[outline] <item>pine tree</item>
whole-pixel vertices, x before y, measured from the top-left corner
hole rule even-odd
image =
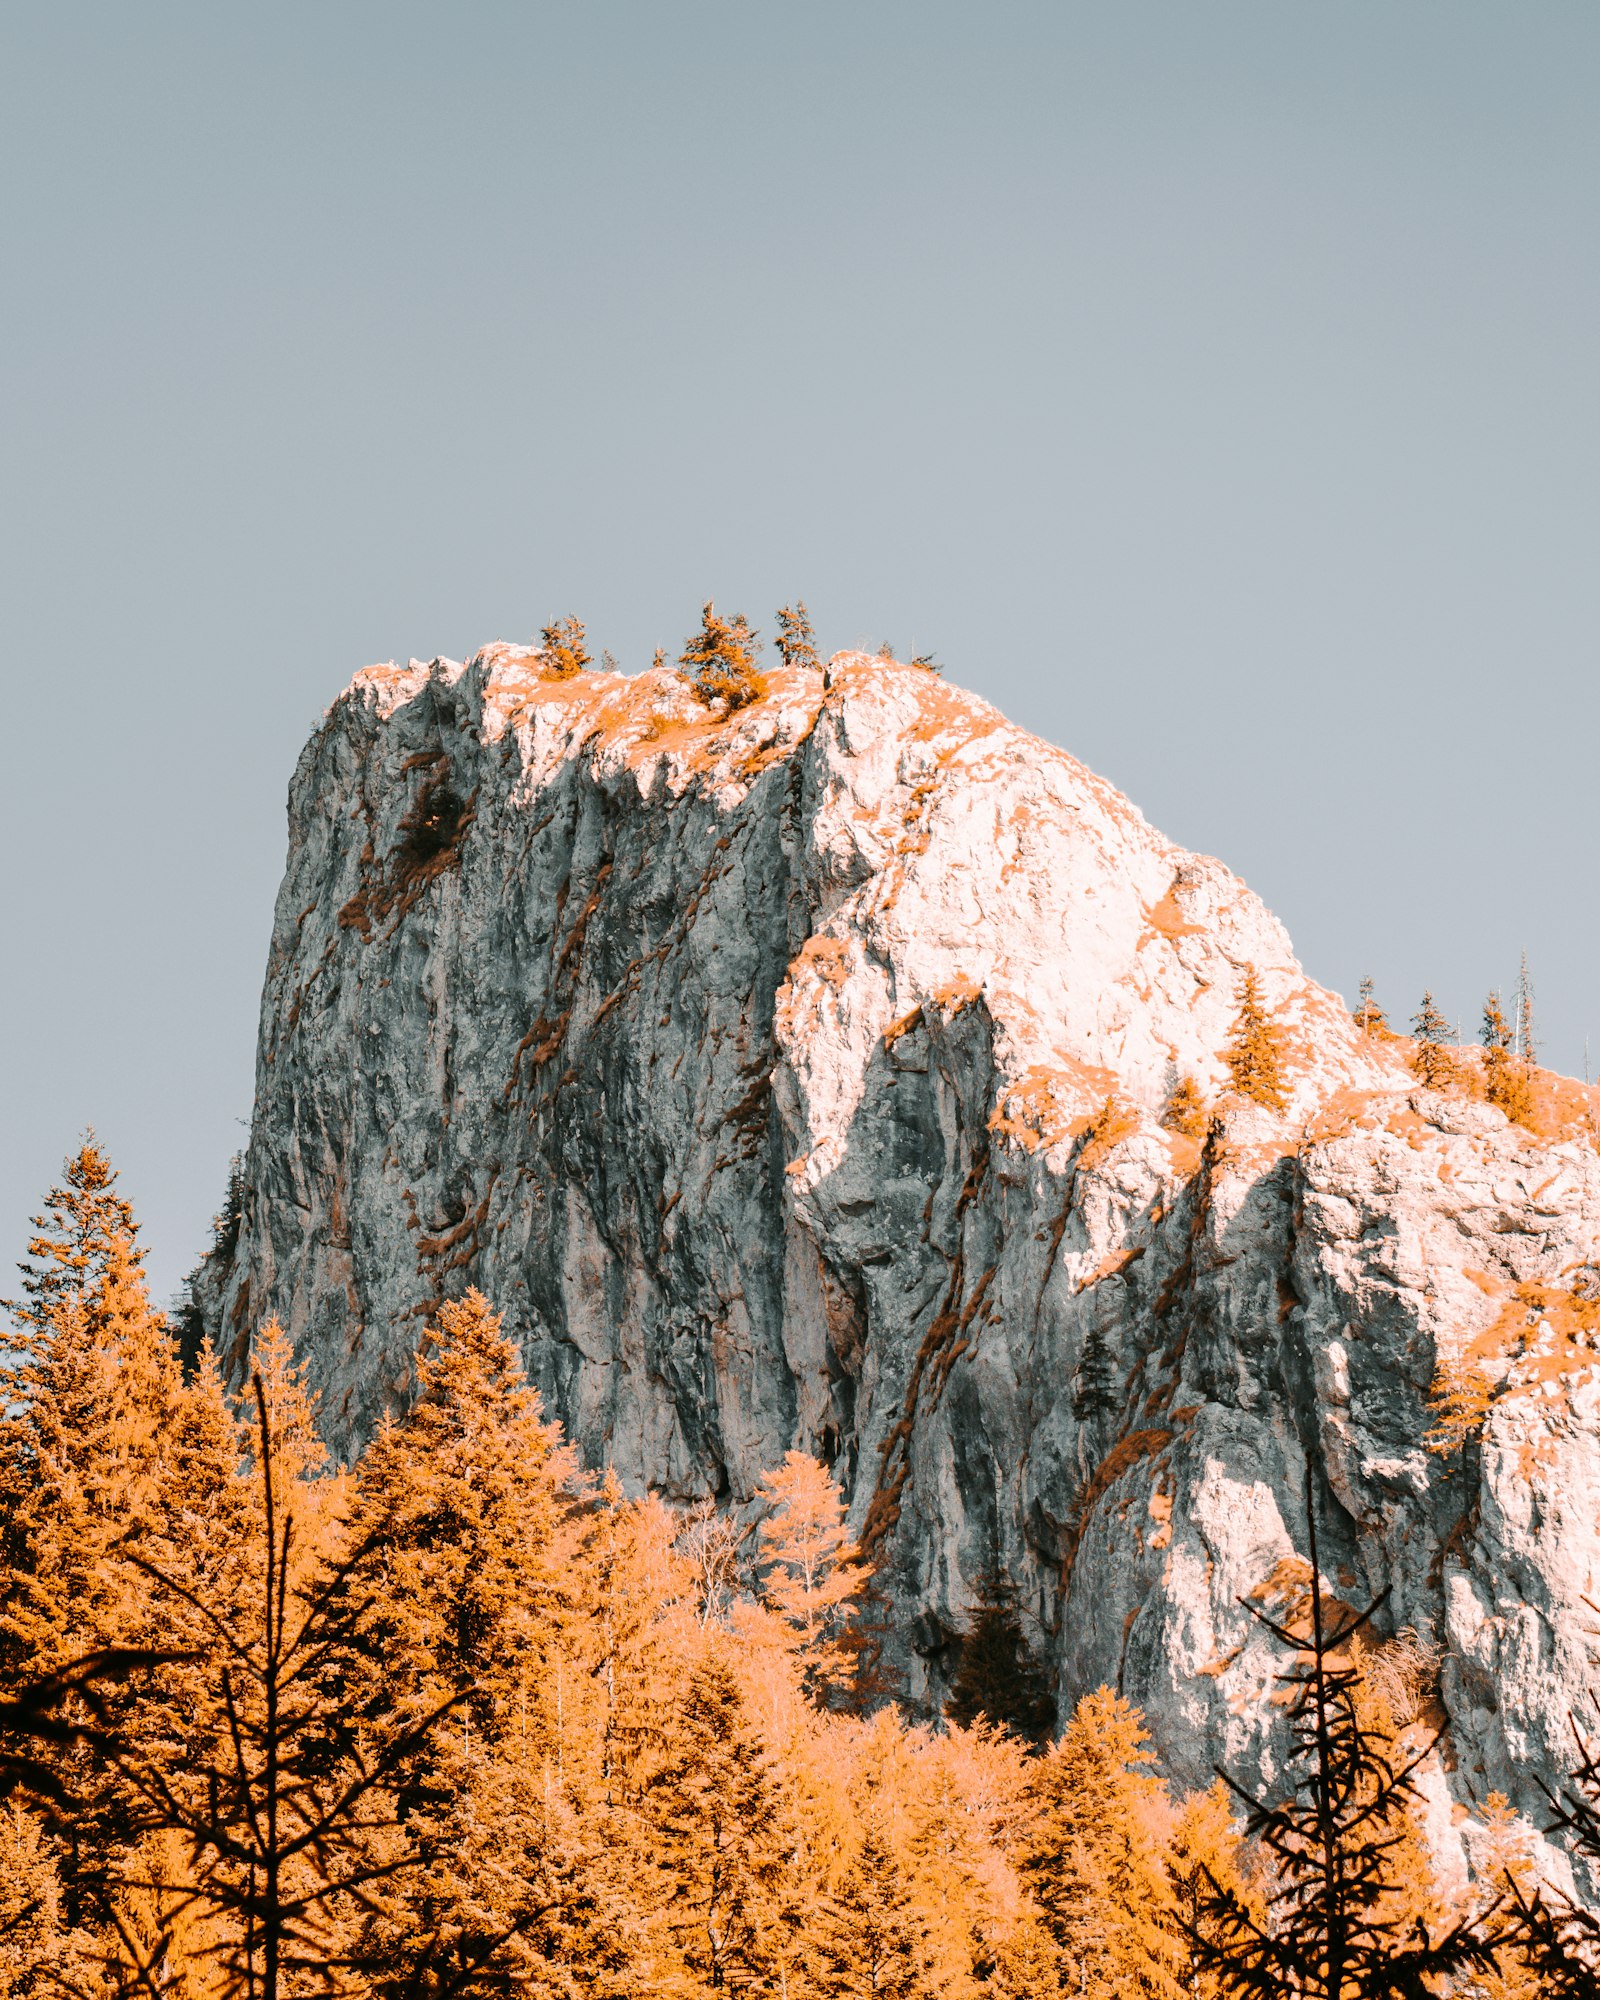
[[[1529,1068],[1536,1064],[1537,1042],[1534,1025],[1534,990],[1528,966],[1526,951],[1521,954],[1516,992],[1514,1051]]]
[[[1322,1589],[1310,1469],[1305,1501],[1311,1579],[1309,1632],[1296,1632],[1251,1606],[1252,1614],[1298,1661],[1279,1679],[1290,1695],[1289,1718],[1299,1772],[1289,1801],[1273,1805],[1226,1780],[1247,1811],[1246,1832],[1270,1854],[1280,1880],[1265,1915],[1213,1873],[1186,1930],[1194,1960],[1230,1994],[1315,1996],[1317,2000],[1366,2000],[1368,1996],[1449,1993],[1457,1975],[1495,1970],[1497,1942],[1482,1917],[1433,1930],[1411,1910],[1402,1916],[1412,1885],[1406,1880],[1402,1858],[1413,1858],[1412,1807],[1418,1796],[1413,1774],[1432,1744],[1397,1768],[1388,1734],[1364,1713],[1361,1667],[1350,1655],[1384,1598],[1359,1613],[1329,1616]]]
[[[1455,1059],[1445,1044],[1449,1041],[1449,1024],[1436,1005],[1430,992],[1425,992],[1417,1014],[1413,1018],[1415,1045],[1411,1060],[1412,1071],[1427,1089],[1444,1089],[1453,1081],[1455,1074]]]
[[[108,1648],[138,1648],[162,1637],[150,1592],[132,1551],[171,1530],[171,1472],[184,1400],[170,1330],[149,1304],[132,1208],[117,1192],[115,1170],[90,1134],[34,1222],[4,1379],[0,1458],[0,1694]],[[57,1781],[69,1787],[75,1810],[60,1822],[64,1923],[74,1932],[104,1911],[136,1836],[136,1807],[115,1772],[77,1742],[46,1753]],[[112,1695],[123,1727],[128,1727],[132,1690],[120,1682]]]
[[[994,1566],[979,1579],[974,1614],[963,1636],[945,1712],[949,1719],[966,1728],[982,1718],[1028,1742],[1038,1742],[1048,1734],[1055,1721],[1054,1703],[1046,1675],[1033,1658],[1022,1630],[1013,1589]]]
[[[1514,1050],[1515,1031],[1505,1015],[1498,990],[1491,990],[1485,1002],[1481,1034],[1486,1097],[1513,1122],[1525,1123],[1532,1111],[1532,1092],[1527,1064]]]
[[[1209,1122],[1204,1101],[1193,1075],[1186,1073],[1181,1075],[1170,1093],[1163,1111],[1161,1122],[1165,1128],[1197,1143],[1204,1142]]]
[[[565,1767],[574,1734],[598,1697],[593,1676],[575,1663],[568,1637],[581,1528],[567,1491],[576,1481],[575,1461],[524,1379],[516,1352],[481,1293],[442,1306],[419,1363],[420,1397],[403,1422],[383,1425],[356,1467],[347,1534],[365,1554],[347,1563],[329,1605],[364,1604],[358,1644],[328,1686],[351,1728],[381,1742],[452,1703],[449,1727],[429,1730],[394,1768],[399,1806],[414,1836],[437,1854],[420,1904],[407,1904],[375,1933],[396,1977],[418,1975],[416,1953],[444,1940],[487,1953],[497,1976],[518,1959],[514,1938],[566,1931],[598,1897],[585,1843],[570,1816]],[[545,1908],[546,1896],[568,1897],[572,1908]],[[572,1756],[574,1779],[589,1772],[585,1758]]]
[[[1163,1784],[1150,1770],[1154,1760],[1140,1717],[1124,1699],[1104,1687],[1081,1700],[1061,1740],[1038,1761],[1028,1787],[1033,1810],[1021,1858],[1022,1874],[1063,1959],[1063,1988],[1099,2000],[1142,1994],[1181,2000],[1184,1958],[1166,1869],[1171,1812]]]
[[[1283,1111],[1287,1106],[1286,1043],[1282,1029],[1266,1014],[1256,969],[1249,966],[1241,978],[1232,1040],[1224,1052],[1224,1059],[1239,1094],[1272,1110]]]
[[[784,665],[812,671],[820,671],[820,663],[815,646],[813,628],[803,601],[797,600],[793,607],[786,605],[775,613],[778,630],[776,644]]]
[[[575,677],[592,663],[592,655],[587,651],[584,625],[577,617],[571,615],[565,619],[553,621],[541,629],[539,651],[544,679],[561,681]]]
[[[89,1739],[137,1803],[144,1872],[129,1866],[104,1909],[129,1972],[126,1990],[158,1991],[172,1958],[177,1917],[199,1930],[224,1989],[270,2000],[306,1989],[306,1979],[362,1963],[351,1928],[381,1883],[391,1894],[424,1857],[404,1832],[392,1798],[395,1776],[414,1763],[459,1693],[420,1714],[364,1718],[375,1725],[366,1743],[329,1705],[329,1676],[361,1647],[375,1605],[351,1580],[377,1553],[362,1544],[313,1587],[298,1586],[296,1483],[278,1478],[266,1397],[259,1374],[252,1385],[256,1413],[250,1555],[255,1572],[246,1604],[142,1562],[158,1596],[197,1618],[214,1640],[196,1737],[179,1755],[158,1755],[102,1701]],[[148,1867],[169,1837],[181,1872]],[[144,1926],[129,1922],[130,1899],[148,1915]]]
[[[1249,1873],[1230,1792],[1220,1777],[1209,1789],[1188,1795],[1180,1804],[1172,1822],[1167,1861],[1167,1877],[1179,1929],[1183,1934],[1181,1979],[1186,1992],[1200,2000],[1212,2000],[1223,1991],[1215,1975],[1203,1966],[1193,1941],[1205,1902],[1219,1885],[1259,1916],[1265,1915],[1262,1899]]]
[[[867,1579],[858,1547],[847,1526],[840,1487],[821,1464],[804,1453],[790,1451],[781,1468],[764,1476],[759,1491],[770,1508],[758,1531],[760,1586],[764,1599],[795,1634],[795,1641],[812,1691],[839,1689],[849,1657],[840,1644],[846,1610],[859,1596]]]
[[[854,2000],[861,1995],[885,1996],[885,2000],[933,2000],[933,1990],[923,1977],[929,1927],[913,1903],[909,1878],[880,1828],[869,1821],[858,1849],[839,1886],[821,1912],[820,1973],[815,1987],[824,2000]]]
[[[1073,1413],[1080,1423],[1091,1422],[1116,1410],[1119,1404],[1117,1367],[1109,1341],[1102,1327],[1097,1324],[1091,1330],[1086,1340],[1074,1380]]]
[[[1546,1991],[1535,1963],[1530,1962],[1524,1930],[1517,1917],[1517,1904],[1530,1905],[1538,1895],[1538,1879],[1533,1850],[1534,1828],[1496,1791],[1486,1800],[1480,1817],[1485,1834],[1473,1860],[1481,1885],[1475,1903],[1475,1913],[1500,1943],[1496,1970],[1478,1974],[1477,1989],[1483,2000],[1537,2000]]]
[[[1389,1030],[1385,1011],[1376,1003],[1374,995],[1374,981],[1370,975],[1364,975],[1360,981],[1358,1003],[1353,1016],[1356,1024],[1365,1035],[1371,1038]]]
[[[697,697],[709,707],[720,701],[730,713],[763,697],[766,685],[755,665],[760,643],[741,613],[726,619],[717,614],[712,600],[703,607],[701,629],[685,643],[679,664]]]
[[[713,1650],[690,1678],[665,1765],[651,1782],[644,1802],[663,1891],[655,1922],[687,1970],[715,1991],[759,1980],[772,1951],[776,1896],[784,1851],[774,1767],[751,1727],[732,1668]]]

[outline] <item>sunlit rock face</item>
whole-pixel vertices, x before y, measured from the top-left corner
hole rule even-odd
[[[299,763],[261,1020],[257,1098],[237,1246],[200,1273],[204,1314],[236,1376],[251,1328],[278,1313],[311,1371],[333,1441],[348,1453],[413,1390],[417,1341],[437,1303],[476,1283],[504,1313],[532,1375],[589,1460],[678,1500],[712,1493],[738,1506],[791,1445],[833,1464],[896,1605],[908,1697],[936,1704],[979,1573],[1000,1564],[1068,1705],[1103,1680],[1142,1705],[1171,1773],[1201,1783],[1217,1763],[1270,1779],[1282,1768],[1280,1654],[1246,1607],[1292,1618],[1306,1597],[1305,1472],[1324,1512],[1323,1572],[1346,1602],[1388,1591],[1376,1621],[1399,1708],[1448,1727],[1429,1792],[1438,1824],[1498,1787],[1529,1811],[1566,1758],[1567,1718],[1592,1684],[1600,1481],[1600,1378],[1590,1343],[1600,1181],[1583,1092],[1544,1080],[1544,1138],[1508,1124],[1476,1088],[1419,1092],[1396,1039],[1368,1036],[1299,969],[1281,925],[1221,863],[1176,849],[1085,767],[924,670],[846,653],[823,674],[775,671],[763,699],[730,717],[705,710],[672,672],[544,681],[535,654],[494,646],[470,662],[367,669],[334,705]],[[1229,1097],[1223,1055],[1247,967],[1288,1038],[1291,1092],[1284,1115]],[[1490,1412],[1456,1451],[1426,1448],[1438,1369],[1478,1369]],[[1179,1075],[1193,1075],[1216,1117],[1204,1145],[1162,1129],[1161,1110]]]

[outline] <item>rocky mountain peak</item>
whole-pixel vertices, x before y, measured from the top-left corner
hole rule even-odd
[[[638,1486],[740,1506],[790,1446],[822,1455],[841,1476],[894,1607],[908,1697],[937,1704],[979,1575],[1000,1566],[1066,1704],[1104,1680],[1143,1706],[1171,1771],[1203,1783],[1215,1762],[1269,1774],[1282,1753],[1273,1650],[1247,1605],[1290,1613],[1309,1585],[1298,1499],[1308,1465],[1325,1515],[1325,1581],[1352,1598],[1388,1589],[1378,1628],[1418,1718],[1446,1727],[1427,1780],[1442,1843],[1456,1807],[1498,1790],[1531,1807],[1594,1677],[1582,1603],[1599,1588],[1600,1360],[1595,1344],[1600,1175],[1589,1092],[1544,1076],[1524,1125],[1486,1104],[1477,1054],[1458,1054],[1448,1088],[1420,1089],[1405,1038],[1366,1031],[1298,966],[1283,927],[1222,863],[1173,846],[1103,779],[922,667],[846,652],[820,673],[778,667],[746,708],[706,707],[674,670],[551,678],[538,651],[496,644],[469,661],[367,667],[333,705],[299,761],[262,1011],[255,1113],[237,1230],[198,1274],[197,1300],[236,1372],[255,1326],[276,1312],[310,1366],[333,1442],[347,1452],[412,1391],[417,1340],[439,1303],[475,1283],[502,1309],[541,1391],[587,1458]],[[1239,1097],[1226,1059],[1248,974],[1282,1055],[1281,1109]],[[1174,1130],[1168,1105],[1188,1077],[1201,1111]]]

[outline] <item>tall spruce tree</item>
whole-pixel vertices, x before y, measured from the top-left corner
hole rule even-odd
[[[712,1649],[692,1675],[677,1715],[666,1760],[647,1790],[644,1806],[659,1886],[655,1927],[683,1969],[714,1991],[753,1985],[764,1977],[777,1948],[778,1895],[786,1850],[773,1762],[753,1728],[736,1678],[729,1664]]]
[[[757,701],[765,692],[765,683],[756,666],[761,644],[742,613],[727,619],[716,612],[714,602],[708,600],[703,608],[700,630],[688,639],[680,655],[680,667],[697,697],[708,706],[721,702],[729,713]]]
[[[870,1821],[837,1889],[819,1912],[819,1963],[814,1978],[815,1991],[826,2000],[855,2000],[863,1994],[892,2000],[934,2000],[934,1989],[924,1974],[930,1926],[914,1900],[911,1880],[882,1829]]]
[[[812,1692],[840,1690],[847,1677],[851,1652],[842,1644],[849,1609],[858,1599],[869,1577],[847,1524],[839,1485],[819,1462],[803,1453],[790,1451],[781,1467],[763,1478],[760,1491],[770,1508],[757,1533],[762,1597],[791,1630]]]
[[[1287,1105],[1286,1040],[1281,1028],[1267,1014],[1256,969],[1249,966],[1240,979],[1232,1038],[1224,1052],[1224,1059],[1238,1094],[1280,1113]]]
[[[794,605],[781,607],[774,616],[777,628],[776,646],[785,665],[812,671],[820,671],[820,663],[815,646],[813,628],[803,601],[797,599]]]
[[[1444,1089],[1454,1080],[1455,1062],[1449,1047],[1450,1025],[1434,1001],[1431,991],[1426,991],[1413,1022],[1415,1041],[1411,1062],[1412,1071],[1426,1088]]]
[[[1155,1760],[1138,1715],[1124,1699],[1103,1687],[1082,1699],[1061,1739],[1039,1761],[1030,1777],[1029,1796],[1033,1808],[1021,1858],[1022,1873],[1063,1962],[1062,1990],[1094,2000],[1118,2000],[1126,1994],[1182,2000],[1184,1960],[1166,1869],[1166,1833],[1170,1810],[1164,1786],[1150,1768]]]
[[[1281,1802],[1259,1797],[1220,1772],[1246,1811],[1246,1830],[1271,1856],[1280,1883],[1263,1913],[1213,1872],[1185,1926],[1194,1960],[1232,1996],[1313,1996],[1313,2000],[1372,2000],[1391,1995],[1416,2000],[1456,1991],[1461,1977],[1495,1970],[1500,1948],[1492,1922],[1482,1914],[1432,1928],[1415,1911],[1414,1885],[1402,1863],[1415,1855],[1411,1813],[1418,1796],[1414,1773],[1432,1745],[1397,1764],[1391,1737],[1373,1722],[1364,1701],[1360,1665],[1353,1650],[1384,1598],[1358,1613],[1331,1608],[1323,1593],[1311,1473],[1308,1468],[1304,1501],[1311,1577],[1307,1630],[1294,1630],[1250,1606],[1253,1615],[1297,1661],[1279,1679],[1287,1691],[1297,1773],[1290,1796]]]
[[[979,1578],[974,1611],[960,1642],[958,1658],[945,1711],[947,1717],[965,1728],[982,1719],[1030,1744],[1042,1741],[1054,1724],[1055,1710],[1048,1679],[1034,1658],[1023,1633],[1014,1590],[995,1565]]]

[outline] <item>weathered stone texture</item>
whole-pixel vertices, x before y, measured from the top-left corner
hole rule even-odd
[[[1220,863],[1175,849],[1093,773],[922,670],[842,654],[824,676],[778,671],[765,700],[727,720],[706,713],[672,673],[543,682],[534,655],[496,646],[472,661],[362,672],[301,757],[261,1020],[258,1089],[237,1251],[202,1270],[199,1297],[236,1372],[252,1327],[276,1311],[310,1365],[335,1442],[348,1450],[412,1389],[416,1341],[437,1301],[476,1282],[505,1313],[535,1378],[589,1460],[674,1497],[750,1498],[760,1474],[795,1444],[834,1463],[900,1608],[909,1694],[936,1700],[978,1572],[1000,1560],[1069,1701],[1104,1678],[1144,1706],[1170,1769],[1203,1782],[1218,1759],[1270,1773],[1281,1755],[1272,1648],[1240,1602],[1290,1609],[1307,1578],[1298,1497],[1308,1460],[1328,1514],[1326,1570],[1350,1599],[1388,1587],[1379,1627],[1440,1669],[1421,1706],[1448,1724],[1438,1810],[1502,1789],[1531,1810],[1594,1677],[1600,1381],[1582,1307],[1600,1227],[1600,1162],[1576,1112],[1564,1135],[1536,1139],[1466,1093],[1419,1093],[1393,1040],[1359,1035],[1342,1005],[1302,975],[1281,925]],[[1226,1098],[1222,1056],[1246,965],[1290,1038],[1293,1097],[1285,1117]],[[1475,1338],[1499,1390],[1479,1445],[1445,1456],[1424,1448],[1430,1383]],[[1221,1114],[1204,1149],[1160,1128],[1161,1105],[1187,1071]],[[1551,1313],[1514,1295],[1533,1281],[1574,1302]]]

